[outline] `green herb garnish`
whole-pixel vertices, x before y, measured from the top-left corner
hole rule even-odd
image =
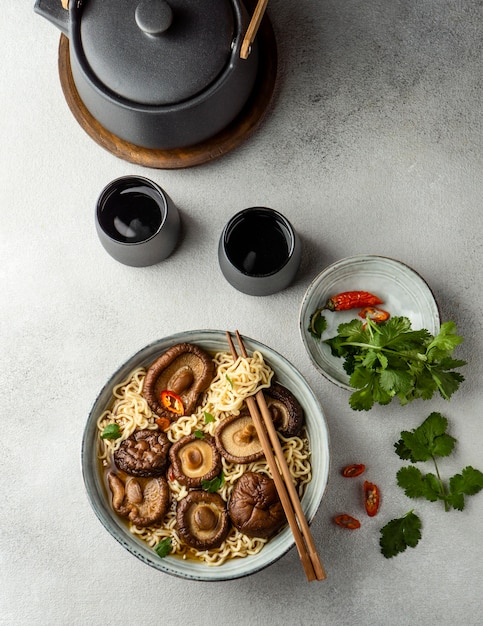
[[[232,389],[234,385],[232,380],[228,374],[225,375],[226,379],[230,385],[230,386]]]
[[[160,558],[164,558],[165,557],[171,552],[172,546],[172,539],[169,537],[165,537],[167,538],[162,539],[154,548],[155,551]]]
[[[407,547],[415,547],[418,543],[421,537],[421,520],[413,511],[409,511],[406,515],[400,518],[392,520],[381,529],[380,545],[382,554],[387,558],[393,557],[400,553],[405,551]]]
[[[378,324],[369,319],[353,321],[339,325],[337,336],[324,341],[330,346],[332,355],[344,359],[344,369],[350,377],[350,385],[357,390],[350,397],[350,406],[355,410],[369,410],[376,403],[383,405],[387,404],[396,396],[403,406],[416,398],[429,399],[438,391],[443,398],[448,400],[464,379],[461,374],[450,370],[465,365],[465,361],[451,358],[452,351],[464,340],[455,333],[456,327],[453,322],[447,322],[441,325],[439,334],[434,338],[426,329],[412,330],[410,319],[403,317],[395,317]]]
[[[210,423],[215,421],[215,417],[210,413],[206,411],[203,412],[204,415],[205,423]]]
[[[101,434],[101,438],[104,439],[114,440],[120,437],[122,433],[118,424],[116,423],[109,423],[103,430]]]
[[[436,458],[450,456],[457,440],[447,433],[448,420],[439,413],[433,411],[419,427],[410,431],[402,431],[400,440],[393,445],[400,459],[409,460],[413,463],[433,461],[436,473],[424,474],[413,465],[401,468],[397,474],[398,485],[404,489],[406,495],[411,498],[424,498],[432,502],[440,500],[444,502],[446,512],[452,508],[462,511],[465,505],[464,497],[478,493],[483,487],[483,473],[470,466],[465,467],[460,474],[456,474],[450,478],[447,486],[442,480]],[[403,517],[393,520],[381,529],[380,545],[382,554],[388,559],[410,547],[415,547],[421,537],[421,520],[411,511]]]
[[[203,431],[201,430],[197,430],[193,432],[194,437],[195,437],[199,439],[204,439],[205,435]]]
[[[319,309],[311,315],[309,322],[308,330],[311,335],[314,339],[319,340],[327,327],[327,321],[323,314],[322,316],[322,311],[323,310]]]
[[[220,474],[214,478],[210,480],[202,480],[201,485],[203,490],[212,493],[217,492],[224,484],[225,480],[223,471]]]
[[[441,477],[436,458],[448,456],[453,450],[456,440],[445,432],[449,421],[439,413],[433,412],[419,427],[410,432],[406,431],[401,431],[401,438],[395,445],[396,452],[401,459],[408,460],[414,463],[432,460],[437,474],[430,473],[424,474],[413,465],[401,468],[396,475],[398,484],[410,498],[424,498],[432,502],[440,500],[444,502],[446,512],[452,509],[463,510],[465,505],[464,497],[478,493],[483,487],[483,473],[470,466],[465,467],[460,474],[455,474],[446,485]]]

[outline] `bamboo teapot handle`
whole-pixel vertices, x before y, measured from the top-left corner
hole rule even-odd
[[[251,51],[251,46],[255,38],[266,9],[269,0],[258,0],[258,1],[247,29],[240,51],[240,57],[243,59],[247,59]],[[69,0],[61,0],[64,2]]]

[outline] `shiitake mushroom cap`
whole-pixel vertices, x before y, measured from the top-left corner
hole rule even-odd
[[[128,474],[139,477],[160,476],[165,472],[167,466],[168,454],[171,444],[166,434],[160,430],[142,429],[133,432],[129,437],[122,441],[119,447],[114,454],[114,461],[117,467]]]
[[[264,390],[264,395],[276,429],[285,437],[297,436],[301,431],[305,421],[304,411],[298,400],[291,391],[277,382],[273,382],[270,387]]]
[[[129,519],[135,526],[144,527],[161,522],[168,510],[170,501],[169,490],[166,478],[162,476],[146,478],[128,476],[125,482],[116,474],[111,472],[108,476],[108,481],[112,496],[112,506],[118,514]]]
[[[228,513],[233,524],[240,532],[251,537],[268,538],[274,535],[287,521],[274,481],[268,475],[258,472],[246,472],[237,481],[232,491],[228,505]]]
[[[200,347],[189,343],[181,343],[173,346],[167,350],[151,364],[146,373],[142,392],[152,411],[161,417],[166,417],[173,421],[177,420],[180,416],[166,408],[161,401],[161,391],[171,391],[180,397],[183,403],[184,415],[191,415],[195,410],[201,395],[209,386],[215,374],[215,367],[211,356]]]
[[[202,438],[198,438],[195,434],[191,434],[184,437],[171,446],[169,453],[169,457],[171,462],[173,475],[176,480],[182,484],[190,488],[196,488],[201,486],[204,480],[210,481],[219,474],[222,468],[222,461],[214,439],[210,435],[206,434]]]
[[[262,445],[258,437],[254,423],[248,411],[242,411],[239,415],[234,414],[223,419],[218,425],[215,432],[215,438],[216,444],[222,455],[230,462],[242,464],[247,464],[260,459],[264,456]]]
[[[176,513],[177,527],[180,537],[184,543],[198,550],[204,550],[218,548],[222,543],[230,531],[230,520],[226,508],[226,503],[218,493],[211,493],[199,490],[189,492],[178,504]]]

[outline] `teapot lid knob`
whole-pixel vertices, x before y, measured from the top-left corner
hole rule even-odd
[[[173,13],[169,4],[164,0],[142,0],[137,6],[135,12],[135,19],[138,26],[144,33],[153,36],[159,35],[166,31],[171,25],[173,18]]]

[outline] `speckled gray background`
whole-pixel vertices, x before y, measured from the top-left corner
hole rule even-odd
[[[272,108],[257,133],[236,150],[210,165],[175,171],[144,169],[119,160],[95,144],[76,123],[64,100],[57,71],[58,32],[33,12],[33,0],[3,0],[0,15],[1,92],[0,245],[1,404],[0,625],[122,624],[245,624],[471,626],[483,623],[483,543],[481,539],[483,493],[469,499],[465,512],[446,512],[437,504],[409,501],[394,479],[401,463],[391,448],[401,430],[416,427],[433,409],[447,415],[458,444],[455,454],[440,465],[446,477],[470,464],[483,470],[482,391],[483,355],[481,268],[482,257],[481,184],[481,2],[477,0],[296,0],[270,0],[269,13],[278,40],[280,69]],[[80,472],[80,443],[87,414],[101,386],[122,362],[151,341],[188,328],[237,328],[282,353],[302,372],[324,406],[332,441],[332,468],[328,491],[312,527],[329,578],[322,583],[306,583],[295,549],[267,570],[248,578],[228,583],[206,584],[175,579],[144,566],[107,535],[88,505]],[[404,406],[379,407],[364,415],[350,411],[347,393],[322,378],[311,365],[299,337],[298,310],[306,287],[323,267],[345,256],[372,253],[394,257],[414,267],[432,286],[444,320],[453,319],[466,340],[457,355],[468,360],[465,383],[449,404],[441,399]],[[130,172],[146,175],[165,187],[183,214],[183,240],[171,258],[156,267],[135,270],[118,264],[105,254],[96,237],[93,218],[95,200],[107,181]],[[288,216],[304,240],[304,260],[296,282],[288,290],[265,299],[236,293],[224,280],[217,265],[216,244],[224,223],[234,212],[251,205],[269,205]],[[423,521],[423,539],[417,548],[388,561],[378,552],[379,527],[415,506]],[[338,476],[341,465],[356,461],[368,464],[368,477],[381,484],[383,504],[378,517],[364,520],[356,488]],[[352,534],[333,526],[331,517],[342,508],[363,518],[362,528]]]

